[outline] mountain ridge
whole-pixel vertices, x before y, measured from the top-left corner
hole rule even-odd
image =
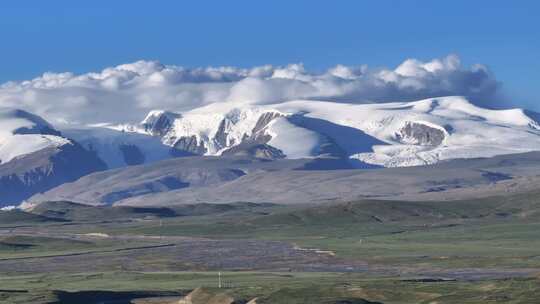
[[[432,164],[445,159],[482,157],[527,152],[540,149],[540,114],[521,109],[491,110],[475,106],[464,97],[452,96],[408,102],[365,104],[353,104],[308,100],[299,100],[267,105],[240,105],[232,103],[216,103],[182,113],[162,111],[151,111],[141,125],[112,125],[108,127],[122,131],[159,136],[164,144],[191,155],[220,155],[232,148],[249,142],[268,145],[280,151],[288,158],[312,158],[327,155],[328,150],[332,150],[331,156],[344,158],[353,163],[358,162],[375,166],[392,167]]]
[[[16,203],[96,171],[156,163],[179,157],[214,157],[227,165],[229,157],[262,161],[289,160],[306,170],[325,170],[394,167],[408,167],[435,164],[454,159],[464,159],[540,151],[540,114],[522,109],[492,110],[476,106],[463,97],[450,96],[406,102],[359,104],[309,100],[295,100],[275,104],[259,105],[229,102],[212,104],[182,113],[164,110],[151,111],[140,124],[62,125],[57,129],[39,116],[17,109],[0,109],[0,157],[2,169],[0,177],[5,194],[3,204]],[[200,168],[176,168],[174,175],[137,184],[130,188],[109,193],[103,203],[110,203],[163,190],[172,192],[196,185],[205,185],[247,179],[239,166],[206,169],[205,164]],[[270,162],[261,174],[272,174],[272,166],[282,166],[283,162]],[[10,186],[21,194],[8,193]]]

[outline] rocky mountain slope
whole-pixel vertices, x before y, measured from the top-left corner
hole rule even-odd
[[[45,201],[67,200],[91,205],[112,204],[134,197],[139,197],[150,194],[166,193],[176,190],[192,188],[212,188],[237,179],[247,174],[254,174],[258,172],[267,172],[277,170],[284,170],[302,166],[304,161],[285,160],[280,162],[269,162],[257,160],[211,157],[183,157],[153,163],[99,172],[85,176],[75,182],[65,184],[43,194],[37,194],[30,200],[34,202]]]
[[[73,181],[81,177],[94,172],[106,169],[106,165],[93,153],[86,150],[76,143],[75,142],[58,147],[47,147],[32,153],[21,156],[4,164],[0,164],[0,206],[17,204],[35,194],[43,192],[67,182]]]

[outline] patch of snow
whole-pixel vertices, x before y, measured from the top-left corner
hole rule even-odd
[[[28,134],[23,135],[15,135],[5,138],[0,139],[0,160],[4,163],[8,162],[15,158],[41,150],[50,147],[59,147],[68,144],[72,144],[70,140],[62,137],[52,135]]]
[[[285,117],[281,117],[272,122],[269,128],[268,132],[272,137],[268,144],[280,150],[285,154],[287,158],[295,159],[300,158],[310,158],[317,155],[319,145],[322,141],[321,135],[315,132],[297,126],[288,121]]]
[[[0,211],[11,211],[19,209],[19,207],[17,206],[11,205],[9,206],[5,206],[1,208],[0,207]]]
[[[108,127],[93,127],[73,126],[67,125],[62,127],[62,133],[66,136],[73,139],[82,145],[85,149],[96,152],[99,158],[103,160],[110,169],[127,166],[121,147],[127,145],[136,147],[144,156],[144,162],[147,163],[167,159],[171,157],[170,152],[170,148],[162,143],[159,138],[144,134],[132,132],[125,132],[112,129]]]

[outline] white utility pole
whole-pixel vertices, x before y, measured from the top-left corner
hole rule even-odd
[[[222,289],[220,288],[222,288],[221,273],[222,272],[218,272],[218,288]]]

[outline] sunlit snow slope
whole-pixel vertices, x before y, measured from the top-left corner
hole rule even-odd
[[[75,140],[83,146],[86,150],[95,152],[97,156],[105,162],[109,169],[123,167],[129,165],[137,165],[161,160],[171,158],[170,147],[162,143],[159,138],[147,135],[130,132],[124,132],[108,128],[92,126],[85,127],[81,126],[68,126],[62,125],[60,129],[63,135]]]
[[[72,144],[69,140],[60,136],[59,132],[54,129],[51,125],[41,118],[37,116],[21,110],[4,108],[0,110],[0,163],[6,163],[17,157],[25,155],[50,147],[59,147],[68,144]]]
[[[355,163],[364,163],[389,167],[423,165],[449,159],[483,157],[540,150],[540,127],[537,114],[520,109],[492,110],[477,107],[462,97],[443,97],[410,102],[363,104],[352,104],[307,100],[299,100],[270,105],[236,105],[232,103],[216,103],[184,113],[177,113],[166,111],[152,111],[140,125],[121,125],[113,128],[127,132],[139,133],[160,137],[163,143],[182,153],[200,155],[221,155],[231,148],[258,145],[279,149],[286,158],[297,158],[329,156],[343,158]]]

